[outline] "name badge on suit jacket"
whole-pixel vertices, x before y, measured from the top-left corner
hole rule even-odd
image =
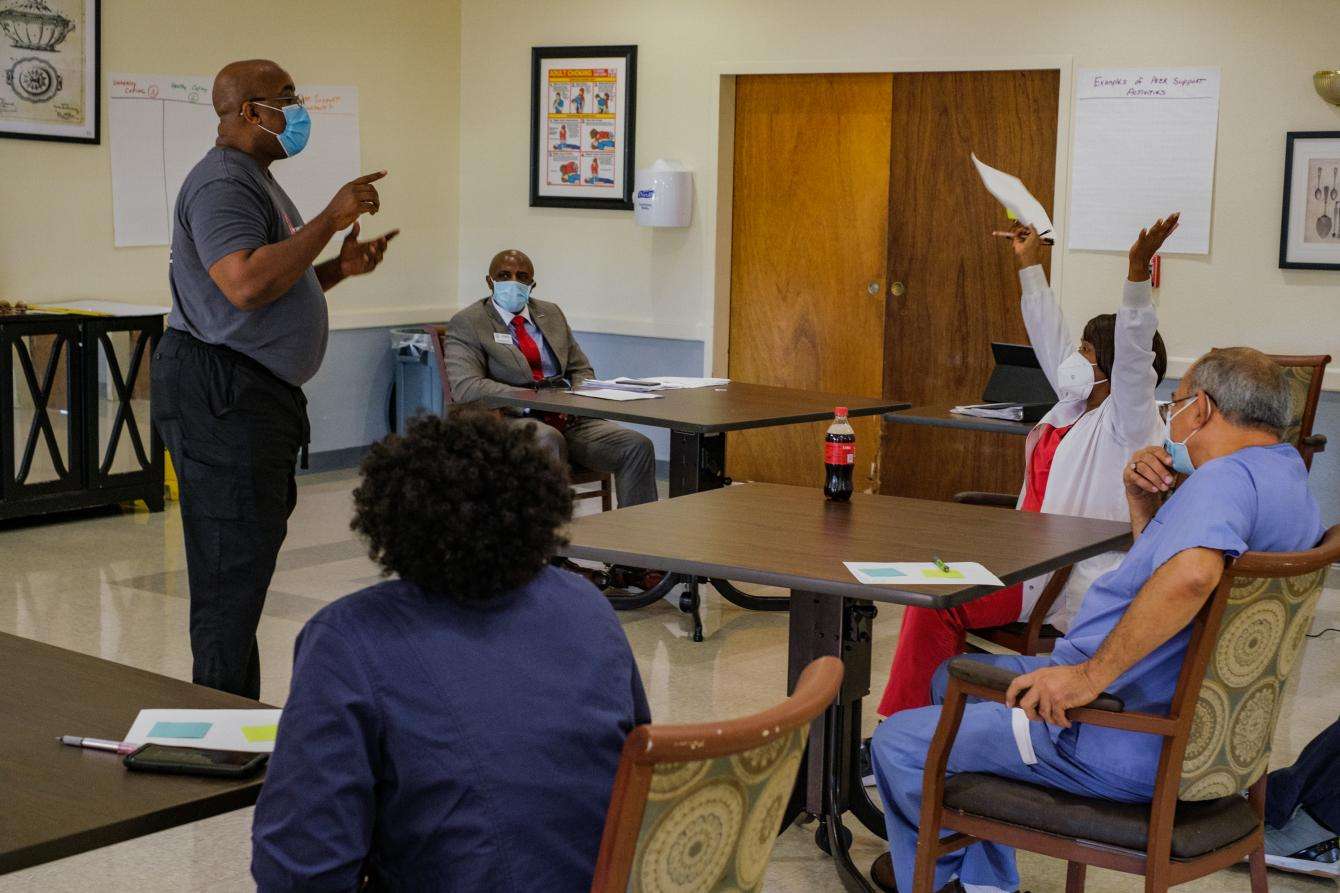
[[[513,345],[513,338],[508,334],[502,333],[494,333],[494,339],[496,343],[508,345]]]

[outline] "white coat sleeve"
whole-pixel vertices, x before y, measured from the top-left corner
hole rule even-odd
[[[1042,265],[1033,265],[1018,272],[1022,289],[1021,306],[1022,316],[1030,340],[1046,378],[1054,391],[1058,387],[1056,378],[1059,365],[1079,344],[1072,338],[1066,319],[1048,283]]]
[[[1157,312],[1152,300],[1152,289],[1150,281],[1140,282],[1125,281],[1122,304],[1116,315],[1114,352],[1110,398],[1114,403],[1115,434],[1124,447],[1133,450],[1146,445],[1156,413],[1157,374],[1153,367],[1153,340],[1158,325]]]

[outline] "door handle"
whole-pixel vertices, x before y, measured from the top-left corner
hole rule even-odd
[[[900,297],[904,295],[906,291],[905,285],[900,281],[895,281],[890,288],[890,295],[894,297]]]
[[[880,283],[876,280],[871,280],[867,286],[867,291],[869,295],[874,296],[878,295],[880,291]]]

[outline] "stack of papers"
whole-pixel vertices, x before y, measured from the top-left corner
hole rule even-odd
[[[948,564],[948,573],[932,562],[856,562],[846,561],[845,565],[857,580],[864,584],[925,585],[981,585],[1004,586],[1003,582],[978,562],[955,562]]]
[[[136,744],[151,743],[207,749],[268,753],[273,752],[281,709],[145,709],[140,712],[123,740]]]
[[[962,405],[950,409],[951,413],[975,417],[1019,421],[1023,420],[1023,405],[1016,403],[990,403],[988,404]]]
[[[699,378],[672,376],[639,378],[621,377],[608,380],[590,379],[583,382],[582,388],[588,387],[645,392],[662,390],[689,389],[726,386],[730,380],[722,378]]]

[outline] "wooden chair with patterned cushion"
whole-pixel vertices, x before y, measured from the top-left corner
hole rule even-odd
[[[1271,359],[1284,369],[1291,391],[1291,420],[1281,437],[1281,441],[1295,444],[1309,470],[1313,455],[1324,450],[1327,442],[1326,436],[1312,433],[1312,428],[1321,391],[1326,368],[1331,360],[1330,355],[1271,355]]]
[[[978,840],[987,840],[1068,860],[1067,893],[1083,891],[1087,864],[1146,876],[1146,891],[1162,891],[1249,858],[1253,893],[1267,891],[1263,828],[1266,777],[1272,740],[1287,679],[1297,665],[1329,565],[1340,559],[1340,525],[1330,528],[1317,548],[1297,553],[1249,553],[1228,562],[1220,584],[1193,621],[1186,654],[1167,716],[1128,712],[1110,694],[1067,714],[1071,721],[1159,736],[1163,739],[1152,804],[1126,804],[1091,798],[977,772],[945,776],[948,757],[969,696],[1001,702],[1014,673],[963,656],[950,663],[950,682],[938,728],[927,755],[914,893],[931,893],[936,858]],[[942,838],[941,829],[956,832]]]
[[[626,740],[614,785],[592,887],[593,893],[704,893],[760,890],[769,859],[794,788],[811,724],[835,700],[845,671],[839,658],[829,656],[817,659],[803,670],[790,698],[764,712],[736,720],[677,726],[652,724],[636,727]]]
[[[610,511],[613,507],[613,486],[611,474],[587,470],[573,464],[569,470],[569,479],[574,488],[573,498],[578,500],[596,498],[600,498],[602,511]],[[450,406],[453,402],[450,383],[447,373],[445,361],[445,342],[447,326],[438,324],[422,325],[423,331],[429,335],[433,347],[443,394],[443,406]],[[590,484],[598,484],[598,488],[587,490],[579,490],[575,488]]]

